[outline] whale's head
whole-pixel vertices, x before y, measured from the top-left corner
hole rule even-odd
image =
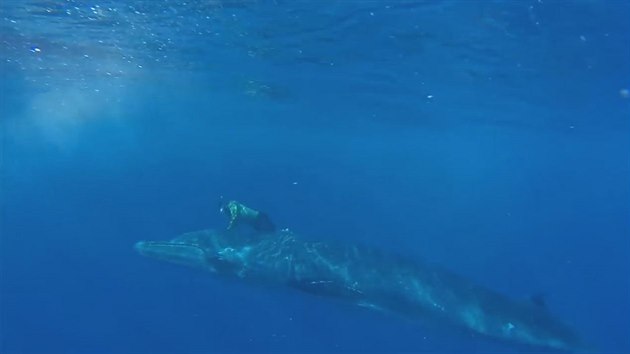
[[[166,262],[205,270],[218,273],[232,272],[243,265],[244,259],[242,250],[246,248],[236,234],[232,235],[227,235],[223,233],[219,233],[209,230],[196,232],[182,235],[170,241],[141,241],[136,243],[134,247],[137,252],[144,256]]]
[[[134,247],[141,255],[171,263],[193,267],[202,268],[207,268],[206,254],[205,250],[195,244],[179,243],[171,241],[141,241],[136,243]]]

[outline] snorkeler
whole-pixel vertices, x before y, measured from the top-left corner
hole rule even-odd
[[[236,201],[232,200],[226,203],[221,202],[220,212],[229,216],[229,223],[227,229],[230,230],[239,225],[248,225],[258,232],[270,233],[275,231],[275,226],[269,217],[265,213],[250,208]]]

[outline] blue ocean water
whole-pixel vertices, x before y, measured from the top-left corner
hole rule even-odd
[[[171,238],[187,231],[224,227],[226,220],[216,212],[220,196],[236,199],[267,212],[275,222],[309,238],[364,244],[408,257],[429,260],[518,300],[544,293],[549,310],[573,327],[600,353],[630,353],[630,35],[630,1],[270,1],[3,0],[0,4],[0,115],[2,135],[0,202],[0,353],[195,353],[255,351],[274,352],[520,352],[531,349],[339,304],[297,292],[253,286],[142,258],[132,249],[135,241]]]

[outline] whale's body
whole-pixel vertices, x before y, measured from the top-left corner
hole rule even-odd
[[[553,317],[543,305],[528,301],[517,301],[474,283],[467,279],[435,266],[384,254],[372,249],[353,246],[339,246],[326,243],[304,241],[288,230],[264,234],[256,234],[234,231],[221,231],[203,230],[182,235],[170,241],[152,241],[138,242],[135,247],[142,255],[170,262],[199,268],[223,275],[258,283],[283,285],[311,293],[338,299],[357,305],[420,319],[426,319],[489,337],[544,348],[563,350],[575,350],[581,347],[580,340],[573,330]]]

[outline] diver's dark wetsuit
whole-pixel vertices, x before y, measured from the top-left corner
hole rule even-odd
[[[239,225],[247,225],[256,231],[262,233],[271,233],[276,231],[276,227],[266,213],[255,210],[233,200],[226,203],[222,203],[220,207],[220,211],[225,214],[227,214],[230,219],[227,229],[230,230]]]

